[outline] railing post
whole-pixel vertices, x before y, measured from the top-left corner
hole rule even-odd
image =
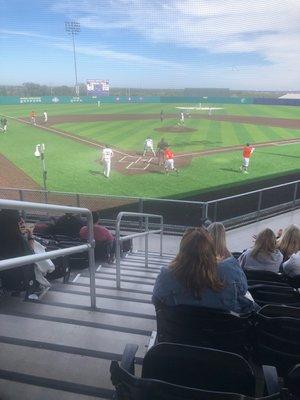
[[[89,262],[90,284],[91,309],[96,309],[96,298],[95,277],[95,252],[94,254],[95,242],[93,232],[93,221],[91,212],[87,215],[88,235],[88,241],[91,246],[88,251]]]
[[[214,204],[214,212],[213,221],[216,222],[217,220],[217,206],[218,202],[216,201]]]
[[[259,193],[258,202],[257,213],[256,220],[259,220],[260,212],[261,211],[262,197],[263,192],[262,189]]]
[[[203,205],[202,210],[202,223],[204,223],[208,218],[208,203],[205,202]]]
[[[139,213],[143,213],[143,199],[141,198],[139,198],[138,207],[138,211]],[[139,230],[142,231],[142,222],[143,220],[142,216],[139,220]]]
[[[295,209],[296,205],[296,201],[298,189],[298,181],[297,183],[296,181],[295,186],[293,197],[293,206]]]
[[[145,218],[145,229],[146,233],[145,238],[145,267],[148,267],[148,252],[149,236],[149,219],[147,215]]]
[[[120,236],[120,222],[122,217],[122,213],[120,213],[117,218],[116,223],[115,235],[116,245],[116,285],[117,289],[120,289],[121,287],[121,273],[120,269],[121,259],[121,255]]]
[[[23,201],[24,199],[23,195],[23,191],[21,190],[19,190],[19,197],[20,201]],[[21,214],[21,215],[25,221],[26,218],[26,213],[25,209],[22,209]]]
[[[163,253],[163,219],[161,216],[161,222],[160,227],[161,225],[160,240],[160,257],[162,257]]]

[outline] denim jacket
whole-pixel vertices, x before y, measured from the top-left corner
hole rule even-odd
[[[200,306],[219,309],[241,313],[249,312],[255,309],[255,303],[245,297],[248,289],[247,279],[243,271],[234,257],[230,257],[218,263],[218,273],[219,277],[224,284],[224,288],[217,292],[208,288],[203,291],[201,298],[196,298],[191,292],[184,288],[180,282],[175,278],[171,270],[167,267],[163,267],[156,280],[153,292],[152,301],[156,306],[160,302],[168,306],[183,305],[189,305]]]

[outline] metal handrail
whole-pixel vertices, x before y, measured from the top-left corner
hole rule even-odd
[[[89,260],[90,284],[90,288],[91,308],[96,309],[95,273],[95,264],[94,249],[95,245],[93,227],[93,221],[91,211],[85,208],[71,207],[67,206],[53,205],[30,202],[7,200],[0,199],[0,209],[32,210],[53,211],[57,211],[65,213],[82,214],[87,217],[88,237],[88,243],[63,249],[50,251],[46,253],[29,255],[0,261],[0,271],[6,270],[43,260],[81,252],[88,250]]]
[[[243,193],[235,195],[222,198],[220,198],[212,200],[205,202],[208,204],[224,201],[235,198],[242,197],[247,195],[254,194],[277,188],[291,185],[296,184],[296,185],[300,183],[299,179],[298,181],[294,181],[285,183],[278,185],[272,186],[265,188],[258,189],[256,190]]]
[[[160,255],[162,258],[163,244],[163,216],[161,215],[144,213],[124,212],[120,212],[117,217],[116,222],[115,234],[116,242],[116,286],[119,290],[121,287],[121,242],[138,237],[142,237],[145,236],[145,267],[148,267],[148,239],[150,234],[160,233]],[[124,236],[121,237],[120,233],[121,221],[124,216],[132,217],[145,218],[145,231],[140,233],[136,233]],[[149,218],[160,218],[160,229],[153,230],[149,230]]]

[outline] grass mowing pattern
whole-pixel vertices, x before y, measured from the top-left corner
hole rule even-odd
[[[97,161],[99,154],[97,150],[84,145],[20,123],[9,121],[8,133],[0,136],[0,151],[15,164],[22,169],[42,186],[40,163],[33,155],[36,144],[43,142],[46,146],[46,160],[48,172],[48,186],[50,190],[149,197],[168,197],[179,198],[205,191],[223,187],[234,186],[270,177],[300,170],[300,144],[256,149],[250,165],[249,175],[242,175],[239,171],[241,160],[241,151],[194,158],[191,165],[181,170],[179,176],[154,173],[139,175],[125,176],[113,170],[110,181],[102,176],[102,169]],[[249,141],[253,143],[265,141],[300,137],[300,131],[280,128],[206,120],[186,119],[186,125],[198,130],[193,133],[177,134],[159,133],[153,130],[158,127],[176,124],[179,119],[165,120],[162,125],[158,119],[161,108],[166,112],[177,112],[174,104],[112,104],[104,105],[99,109],[93,105],[71,104],[69,105],[35,105],[1,106],[0,114],[28,117],[29,112],[33,109],[41,116],[45,108],[51,120],[51,115],[110,113],[157,113],[157,120],[141,121],[133,121],[95,122],[75,124],[61,124],[59,128],[89,138],[113,145],[125,150],[130,149],[141,152],[146,136],[151,135],[156,143],[162,136],[169,142],[175,153],[202,150],[245,143]],[[299,107],[290,107],[247,105],[224,105],[224,109],[219,113],[226,114],[296,118],[300,118]]]

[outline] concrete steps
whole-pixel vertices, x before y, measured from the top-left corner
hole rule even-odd
[[[41,400],[56,399],[69,400],[110,399],[113,395],[113,389],[110,380],[109,366],[112,359],[120,360],[126,343],[138,344],[137,361],[138,370],[147,349],[151,332],[156,329],[155,312],[151,299],[153,285],[161,267],[170,262],[171,257],[168,255],[161,258],[155,253],[149,254],[149,267],[145,268],[143,253],[133,253],[122,260],[121,275],[121,290],[116,289],[114,265],[105,264],[98,268],[96,275],[97,311],[90,311],[89,280],[87,269],[76,275],[75,281],[65,285],[59,282],[55,283],[41,301],[24,301],[20,298],[8,297],[0,298],[0,400],[7,400]]]

